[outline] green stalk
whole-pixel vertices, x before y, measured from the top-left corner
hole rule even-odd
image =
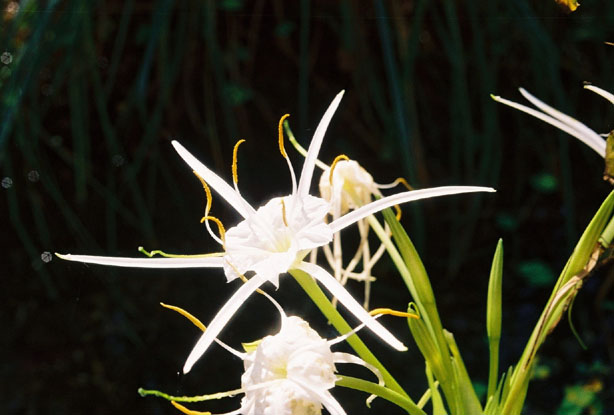
[[[305,272],[297,269],[291,269],[290,273],[333,326],[343,335],[353,330],[337,310],[312,277]],[[356,334],[347,338],[347,341],[350,345],[363,360],[377,368],[381,373],[386,385],[391,389],[409,399],[408,395],[398,383]]]
[[[388,388],[366,380],[348,376],[338,375],[338,379],[336,382],[336,386],[340,386],[350,388],[368,393],[380,397],[389,401],[406,410],[411,415],[426,415],[426,413],[415,403],[406,397]]]
[[[487,313],[486,317],[487,323],[487,331],[489,346],[489,371],[487,395],[487,400],[496,392],[497,386],[499,358],[499,349],[501,333],[502,307],[502,279],[503,257],[503,244],[501,239],[499,239],[492,263],[489,281],[487,301]]]

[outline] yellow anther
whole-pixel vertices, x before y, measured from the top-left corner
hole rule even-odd
[[[205,215],[209,215],[208,214],[211,208],[212,202],[212,197],[211,192],[205,180],[195,171],[192,171],[201,182],[205,191],[206,195],[206,202]]]
[[[369,314],[373,316],[378,315],[390,315],[400,317],[413,318],[417,319],[420,317],[416,314],[400,311],[389,309],[391,308],[377,308],[370,311],[369,310]]]
[[[396,217],[397,221],[401,221],[402,211],[399,205],[394,205],[394,206],[396,213]]]
[[[206,412],[191,410],[180,404],[174,401],[171,401],[171,404],[177,409],[183,413],[187,415],[211,415],[211,412]]]
[[[278,125],[278,134],[279,148],[281,153],[284,158],[288,158],[287,154],[284,147],[283,128],[283,123],[290,115],[291,114],[286,114],[281,117],[281,118]]]
[[[349,159],[346,155],[342,154],[336,157],[331,165],[330,169],[329,180],[331,187],[333,183],[333,176],[334,170],[338,162],[342,160],[349,161]]]
[[[285,226],[288,227],[288,223],[286,217],[286,208],[285,203],[282,197],[281,201],[282,211],[282,219]]]
[[[247,140],[242,139],[238,141],[237,142],[233,149],[232,171],[233,183],[238,184],[237,163],[237,158],[238,148],[242,143],[246,141]]]
[[[403,177],[399,177],[392,183],[399,184],[403,184],[409,191],[415,190]]]
[[[204,332],[206,330],[206,326],[197,318],[185,310],[179,307],[165,304],[165,303],[160,302],[160,305],[164,307],[165,308],[172,310],[180,314],[186,318],[202,331]]]
[[[200,222],[203,223],[208,220],[210,220],[216,223],[217,224],[220,235],[220,239],[224,242],[225,242],[225,229],[221,221],[217,218],[213,216],[207,215],[202,218]]]

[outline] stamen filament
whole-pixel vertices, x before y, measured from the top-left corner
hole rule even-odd
[[[389,189],[394,187],[400,184],[404,185],[409,191],[415,190],[415,188],[410,185],[405,178],[401,177],[400,177],[396,179],[391,183],[387,184],[377,184],[377,187],[381,189]]]
[[[198,258],[217,257],[225,255],[223,252],[218,253],[202,254],[195,254],[191,255],[187,254],[172,254],[166,253],[160,250],[155,250],[149,251],[145,250],[142,246],[138,246],[138,251],[150,258],[152,258],[157,255],[167,258]]]
[[[333,183],[333,176],[334,170],[338,162],[343,161],[341,160],[349,161],[349,159],[346,155],[342,154],[341,154],[336,157],[331,165],[330,169],[329,180],[331,187]]]
[[[172,310],[180,314],[186,318],[202,331],[204,332],[206,330],[206,326],[197,318],[190,313],[183,309],[179,307],[165,304],[165,303],[160,302],[160,305],[164,307],[165,308]]]
[[[238,141],[237,142],[233,149],[232,170],[232,174],[235,191],[236,190],[239,194],[238,185],[237,160],[238,147],[244,142],[247,140],[242,139]]]
[[[419,319],[419,315],[412,313],[404,312],[395,310],[388,308],[377,308],[370,311],[369,310],[369,314],[373,316],[378,315],[390,315],[400,317]]]
[[[213,216],[209,215],[207,215],[202,218],[200,222],[202,223],[209,220],[215,222],[218,227],[219,233],[220,233],[220,237],[222,242],[225,242],[225,229],[221,221],[217,218]]]

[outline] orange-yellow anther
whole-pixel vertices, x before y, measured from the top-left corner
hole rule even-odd
[[[396,217],[397,221],[401,221],[402,211],[399,205],[394,205],[394,206],[396,213]]]
[[[185,310],[179,307],[165,304],[165,303],[160,302],[160,305],[164,307],[165,308],[172,310],[180,314],[186,318],[202,331],[204,332],[206,330],[206,326],[197,318]]]
[[[413,318],[417,319],[420,317],[416,314],[400,311],[389,309],[391,308],[377,308],[370,311],[369,310],[369,314],[373,316],[378,315],[390,315],[400,317]]]
[[[171,401],[171,404],[177,409],[183,413],[187,415],[211,415],[211,412],[207,412],[191,410],[180,404],[174,401]]]
[[[284,114],[281,118],[278,125],[278,134],[279,148],[281,153],[284,158],[288,158],[284,145],[283,128],[283,122],[291,115],[289,114]]]
[[[221,221],[217,218],[213,216],[207,215],[202,218],[200,222],[203,223],[208,220],[215,222],[218,227],[218,229],[220,234],[220,238],[224,243],[225,239],[225,229]]]
[[[336,157],[331,165],[330,169],[329,180],[331,187],[333,183],[333,176],[334,170],[338,162],[342,160],[349,161],[349,159],[346,155],[342,154]]]
[[[409,191],[415,190],[403,177],[399,177],[393,182],[396,184],[403,184]]]
[[[283,199],[281,199],[282,213],[282,219],[284,223],[285,226],[288,227],[288,224],[286,216],[286,208],[285,203]]]
[[[237,162],[237,158],[238,148],[242,143],[246,141],[247,140],[241,139],[235,145],[233,149],[232,171],[233,182],[236,184],[238,183]]]
[[[207,216],[211,208],[212,202],[212,197],[210,189],[207,184],[205,180],[195,171],[193,171],[193,172],[200,181],[205,191],[206,195],[206,202],[205,215]]]

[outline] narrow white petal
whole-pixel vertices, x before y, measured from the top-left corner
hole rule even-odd
[[[183,369],[184,374],[188,373],[196,362],[205,352],[214,340],[233,316],[236,312],[252,293],[256,291],[266,280],[258,275],[254,275],[236,291],[218,312],[209,325],[201,337],[188,357]]]
[[[571,127],[577,131],[583,136],[589,138],[593,138],[598,143],[603,143],[603,141],[599,135],[584,124],[572,117],[565,114],[546,104],[522,88],[518,88],[523,96],[541,110]]]
[[[614,105],[614,94],[611,93],[593,85],[585,85],[584,88],[592,91],[596,93],[606,99],[611,103]]]
[[[301,262],[297,268],[304,271],[322,283],[332,295],[363,323],[377,335],[389,344],[394,348],[400,351],[405,351],[408,349],[398,340],[382,325],[362,307],[336,279],[325,270],[317,265],[309,263]]]
[[[69,254],[63,255],[55,253],[58,257],[65,260],[95,264],[134,268],[223,268],[223,257],[174,258],[140,258],[118,257],[95,256],[81,255],[73,255]]]
[[[403,192],[382,198],[365,205],[333,221],[329,225],[335,233],[354,223],[368,216],[394,205],[424,199],[448,195],[476,192],[495,192],[495,189],[487,187],[465,186],[444,186],[440,187],[430,188]]]
[[[334,352],[333,355],[335,364],[340,363],[355,364],[363,366],[367,368],[377,377],[379,385],[384,385],[385,383],[382,375],[380,371],[374,366],[366,362],[357,356],[348,353],[340,352]]]
[[[243,217],[247,218],[256,213],[249,203],[231,186],[197,159],[189,152],[177,141],[172,141],[172,145],[184,161],[200,176],[223,198]]]
[[[598,134],[591,130],[588,134],[583,133],[572,127],[548,115],[534,109],[497,96],[493,96],[494,100],[501,103],[526,113],[554,126],[567,133],[575,137],[584,143],[600,155],[600,156],[605,157],[605,142]]]
[[[309,194],[310,187],[314,169],[317,158],[325,133],[332,118],[342,98],[345,91],[341,91],[333,100],[326,111],[317,128],[311,141],[300,176],[298,188],[298,196],[303,197]]]

